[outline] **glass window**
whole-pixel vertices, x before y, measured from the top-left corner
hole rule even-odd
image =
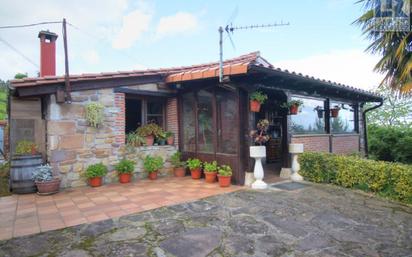
[[[125,106],[126,126],[126,133],[129,133],[134,131],[139,127],[142,125],[142,101],[138,99],[129,99],[127,98],[125,102]]]
[[[355,109],[353,105],[341,102],[334,101],[330,101],[330,109],[338,108],[339,110],[337,113],[337,117],[332,117],[332,110],[331,112],[330,121],[330,125],[331,133],[336,133],[334,134],[343,133],[354,133],[355,131]]]
[[[125,108],[126,128],[125,130],[126,134],[133,132],[139,127],[145,124],[150,123],[155,123],[163,128],[164,125],[164,116],[163,112],[164,108],[164,102],[161,100],[147,100],[144,98],[139,98],[132,96],[128,96],[125,101]]]
[[[213,94],[205,90],[200,90],[198,93],[198,130],[199,128],[198,135],[198,152],[211,153],[214,151],[213,142],[213,135],[214,137],[213,128],[213,105],[212,107]]]
[[[195,151],[196,144],[195,137],[195,101],[194,94],[192,93],[187,93],[182,96],[182,110],[183,138],[183,149],[184,151],[193,152]]]
[[[147,123],[154,123],[162,127],[163,127],[163,103],[158,101],[147,101],[147,115],[146,117]]]
[[[303,105],[300,106],[300,111],[295,115],[291,115],[292,127],[292,134],[320,134],[325,133],[325,125],[324,100],[322,99],[307,98],[301,97],[292,97],[292,100],[299,100],[303,102]]]
[[[234,129],[238,121],[238,113],[236,101],[236,95],[234,92],[222,89],[219,89],[216,94],[217,102],[217,122],[218,134],[217,141],[218,147],[217,152],[231,154],[236,154],[237,150],[236,144],[238,140],[238,130]]]

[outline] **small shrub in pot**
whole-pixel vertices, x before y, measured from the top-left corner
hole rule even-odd
[[[214,183],[216,180],[217,173],[218,167],[218,165],[216,161],[211,161],[213,162],[204,162],[203,166],[205,175],[205,181],[208,183]]]
[[[169,145],[174,145],[174,134],[172,132],[168,131],[166,131],[165,134],[168,146]]]
[[[56,177],[53,177],[52,170],[51,166],[49,164],[45,164],[38,167],[33,171],[32,175],[32,179],[34,180],[38,190],[39,195],[46,195],[53,194],[58,192],[60,187],[60,179]]]
[[[146,145],[150,146],[154,144],[154,141],[155,137],[159,136],[159,134],[163,132],[162,128],[156,124],[154,123],[150,123],[145,125],[144,125],[137,128],[136,133],[140,136],[146,138]]]
[[[131,160],[123,159],[122,160],[118,162],[115,166],[115,170],[117,171],[120,183],[129,183],[131,180],[132,174],[134,170],[135,166],[135,162]]]
[[[153,180],[157,179],[157,177],[159,169],[163,167],[164,163],[162,158],[158,156],[159,157],[146,156],[143,163],[144,169],[148,174],[149,179]]]
[[[184,177],[186,172],[185,167],[185,162],[181,160],[181,153],[178,151],[171,156],[171,162],[174,168],[174,175],[177,177]]]
[[[191,175],[193,179],[200,179],[201,175],[202,162],[198,159],[194,158],[194,159],[189,158],[186,163],[191,172]]]
[[[90,186],[94,187],[98,187],[102,185],[102,178],[107,174],[108,170],[106,166],[102,163],[99,163],[95,164],[88,166],[84,175],[88,180]]]
[[[253,112],[259,112],[260,110],[261,104],[263,104],[267,99],[268,98],[267,95],[260,91],[254,91],[250,96],[250,110]]]
[[[231,183],[232,169],[230,166],[226,165],[223,165],[218,168],[218,175],[219,185],[222,187],[229,187]]]

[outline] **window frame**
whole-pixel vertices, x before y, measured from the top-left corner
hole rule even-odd
[[[321,101],[323,102],[324,114],[323,122],[324,128],[322,133],[295,133],[292,128],[293,120],[292,122],[292,117],[290,117],[290,131],[291,135],[295,136],[316,135],[326,135],[330,133],[329,130],[330,129],[328,125],[330,123],[329,120],[329,98],[325,97],[317,96],[311,96],[295,94],[292,94],[288,100],[289,101],[294,99],[292,98],[299,98],[299,100],[305,100],[303,99]],[[299,115],[299,114],[300,113],[296,114]]]
[[[352,101],[349,101],[341,99],[332,98],[328,98],[329,112],[328,118],[329,134],[334,135],[342,135],[359,134],[359,104]],[[353,126],[354,130],[351,132],[333,132],[332,130],[331,121],[332,123],[332,118],[330,115],[330,110],[332,106],[336,104],[336,103],[340,104],[351,105],[353,106]]]
[[[166,117],[167,119],[166,111],[167,99],[163,97],[149,96],[145,96],[130,94],[126,94],[125,97],[125,101],[128,99],[137,99],[141,101],[141,114],[142,120],[141,122],[142,126],[147,124],[148,119],[148,102],[157,102],[162,105],[162,126],[161,126],[165,131],[167,122]],[[125,116],[125,121],[127,118],[125,114]]]

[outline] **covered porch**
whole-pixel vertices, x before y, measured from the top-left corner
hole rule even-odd
[[[189,177],[180,178],[166,177],[155,181],[141,180],[128,184],[110,184],[97,188],[83,187],[67,189],[57,194],[48,196],[40,196],[36,194],[16,195],[0,198],[0,240],[27,235],[88,223],[109,219],[162,207],[196,200],[211,196],[241,190],[240,186],[233,186],[226,188],[219,187],[218,183],[210,184],[206,183],[202,180],[194,180]]]

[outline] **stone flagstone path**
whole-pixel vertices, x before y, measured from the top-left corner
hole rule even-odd
[[[65,257],[74,256],[84,257],[93,256],[150,256],[165,257],[172,256],[180,257],[257,256],[327,256],[331,257],[366,256],[412,257],[412,208],[378,199],[346,189],[327,185],[313,185],[296,191],[277,191],[271,190],[261,191],[243,190],[211,197],[189,203],[180,204],[89,224],[84,224],[60,230],[22,237],[0,242],[0,256],[61,256]]]

